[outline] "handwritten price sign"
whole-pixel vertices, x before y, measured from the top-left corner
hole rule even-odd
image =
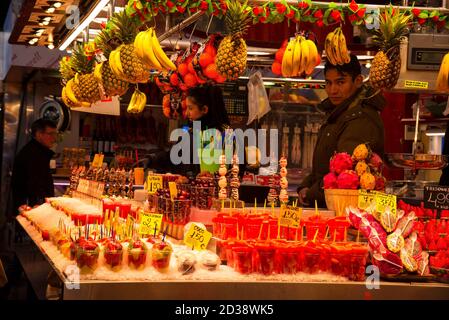
[[[302,208],[295,208],[287,206],[283,206],[281,209],[280,216],[280,225],[288,227],[297,228],[300,226],[300,221],[302,214]]]
[[[196,250],[204,250],[206,249],[212,235],[210,232],[194,223],[193,222],[191,226],[189,229],[184,238],[184,242],[188,247],[192,248],[192,247]]]
[[[375,194],[377,193],[367,191],[365,190],[359,190],[358,199],[358,208],[365,210],[366,209],[375,201]]]
[[[161,214],[142,214],[141,216],[141,220],[139,228],[139,233],[145,235],[150,234],[154,234],[156,228],[156,234],[158,234],[160,230],[162,222],[162,219],[163,215]]]
[[[449,210],[449,187],[435,186],[424,186],[424,208],[436,209]]]
[[[147,177],[147,184],[148,192],[150,195],[155,194],[158,189],[162,189],[162,182],[163,184],[162,176],[158,176],[152,175]]]
[[[391,211],[395,216],[397,212],[397,202],[396,197],[397,196],[378,192],[380,193],[376,193],[375,197],[376,205],[376,211],[379,212],[384,212],[387,207],[389,207]]]
[[[178,192],[177,190],[177,186],[175,182],[169,182],[169,187],[170,195],[172,200],[177,197]]]

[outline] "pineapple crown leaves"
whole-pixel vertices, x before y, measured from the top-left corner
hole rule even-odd
[[[240,37],[245,34],[249,26],[251,19],[250,14],[251,10],[246,1],[242,4],[239,0],[228,0],[227,5],[228,5],[228,9],[226,13],[225,20],[227,30],[229,34],[236,38]]]
[[[95,64],[95,59],[92,59],[92,57],[88,57],[85,52],[84,47],[84,43],[79,43],[74,45],[73,52],[70,61],[70,65],[72,69],[81,74],[84,74],[92,72],[94,68]]]
[[[399,9],[394,9],[392,5],[385,8],[384,12],[379,16],[379,29],[373,31],[373,40],[374,44],[378,45],[382,51],[386,52],[392,48],[398,47],[403,37],[407,35],[408,31],[407,27],[408,23],[413,16],[409,14],[406,11],[400,12]]]
[[[138,32],[139,25],[136,21],[127,15],[126,10],[116,13],[112,16],[110,21],[111,23],[111,31],[118,40],[122,43],[127,44],[131,44],[134,40]]]

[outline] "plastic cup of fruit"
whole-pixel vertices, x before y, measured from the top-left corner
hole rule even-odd
[[[234,261],[233,266],[236,271],[242,274],[250,274],[253,270],[252,261],[252,257],[253,249],[247,246],[236,246],[232,248],[233,259]]]
[[[130,213],[131,209],[131,204],[129,203],[121,203],[119,204],[120,216],[121,218],[126,219]]]
[[[224,218],[229,216],[229,215],[222,213],[218,213],[216,217],[212,219],[213,225],[213,232],[214,236],[221,237],[223,228]]]
[[[244,228],[244,239],[257,239],[260,231],[263,220],[262,218],[249,218],[247,219],[246,219],[243,226]]]
[[[247,246],[246,242],[242,241],[232,240],[228,240],[225,244],[225,260],[227,261],[227,265],[231,267],[234,267],[234,259],[233,248],[236,247],[243,247]]]
[[[304,245],[303,250],[304,267],[303,271],[311,274],[318,273],[320,270],[320,262],[321,258],[320,249],[318,245],[310,241],[309,241]]]
[[[77,246],[76,255],[76,262],[81,274],[92,273],[95,271],[98,265],[98,259],[100,250],[97,244],[92,242],[87,242],[87,241]]]
[[[155,269],[162,273],[164,273],[168,272],[172,253],[172,248],[170,244],[166,242],[158,242],[153,245],[152,251],[152,264]]]
[[[276,247],[276,273],[285,274],[294,274],[299,272],[299,266],[298,262],[299,258],[300,250],[298,250],[298,244],[294,243],[289,243],[287,242],[283,244],[278,244]]]
[[[128,265],[130,269],[139,270],[141,270],[145,268],[146,259],[147,255],[147,247],[144,242],[141,242],[140,240],[138,241],[131,242],[128,248]]]
[[[115,212],[117,204],[114,201],[110,200],[105,201],[104,199],[103,204],[103,213],[106,213],[108,209],[111,215],[111,212]]]
[[[329,219],[327,223],[329,230],[329,236],[332,241],[341,242],[345,240],[345,234],[347,230],[350,225],[350,222],[345,218],[347,217],[335,217],[337,218]]]
[[[225,217],[222,226],[223,232],[221,236],[222,240],[238,238],[237,237],[237,229],[238,219],[234,217]]]
[[[122,266],[123,256],[123,250],[122,245],[118,242],[114,241],[110,241],[108,242],[107,242],[104,249],[104,253],[105,265],[110,269],[113,271],[117,272],[121,270]]]
[[[276,248],[269,242],[260,242],[255,244],[255,249],[257,258],[256,259],[257,263],[254,267],[254,271],[258,272],[265,275],[269,275],[274,273],[275,259]]]
[[[335,275],[344,276],[346,272],[347,268],[347,260],[348,252],[347,247],[343,244],[335,243],[330,245],[330,272]]]
[[[324,239],[326,232],[326,221],[319,218],[312,217],[308,219],[310,220],[306,220],[305,223],[307,240],[324,240]],[[315,234],[317,234],[316,238]]]
[[[365,271],[368,254],[368,246],[361,244],[355,244],[357,243],[351,245],[349,259],[350,260],[349,267],[350,268],[348,276],[349,280],[360,281],[365,281]]]

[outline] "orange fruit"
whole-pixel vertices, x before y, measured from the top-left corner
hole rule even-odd
[[[193,73],[191,74],[195,74],[196,73],[192,62],[191,60],[188,64],[188,72]]]
[[[281,48],[279,49],[278,49],[275,55],[275,60],[280,63],[282,63],[283,57],[285,52],[285,48]]]
[[[213,63],[209,65],[204,69],[204,75],[211,79],[215,80],[219,75],[218,76],[217,68],[216,64]]]
[[[182,63],[178,65],[178,71],[181,76],[185,76],[187,74],[188,70],[187,64],[183,63]]]
[[[214,80],[218,83],[224,83],[227,79],[219,74],[218,74],[217,78]]]
[[[205,68],[212,63],[213,63],[213,59],[214,60],[212,56],[206,52],[204,52],[200,55],[199,59],[199,63],[202,68]]]
[[[197,85],[198,81],[197,82],[197,77],[193,74],[191,73],[189,73],[185,75],[184,80],[185,85],[189,88],[194,87]]]
[[[170,77],[170,81],[171,85],[176,87],[177,86],[179,85],[179,80],[178,75],[177,73],[173,73]]]
[[[216,58],[215,57],[217,53],[216,49],[211,45],[207,45],[204,50],[204,52],[205,52],[211,56],[212,58]]]
[[[279,61],[274,61],[271,68],[272,72],[277,75],[281,75],[282,73],[282,67],[281,63],[277,62]]]

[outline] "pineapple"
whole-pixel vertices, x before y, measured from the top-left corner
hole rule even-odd
[[[247,9],[246,3],[242,5],[239,0],[232,0],[229,4],[225,19],[227,29],[229,34],[222,40],[219,46],[216,59],[217,68],[219,73],[228,80],[235,80],[243,73],[246,67],[247,51],[246,44],[242,36],[246,31],[250,22],[249,12]]]
[[[113,51],[119,51],[120,62],[124,73],[116,74],[116,76],[122,80],[133,83],[144,83],[148,81],[150,73],[149,68],[139,59],[134,51],[133,41],[137,34],[138,30],[138,26],[135,21],[128,17],[125,10],[124,10],[112,16],[112,30],[122,44]],[[110,63],[115,63],[114,61],[110,61]]]
[[[390,7],[385,9],[384,14],[380,14],[380,30],[374,30],[373,43],[379,46],[380,50],[375,56],[371,65],[370,72],[369,74],[371,86],[376,89],[390,89],[394,87],[398,80],[401,68],[400,49],[400,44],[402,40],[408,33],[407,24],[411,17],[411,15],[405,15],[405,12],[400,13],[398,9],[395,10],[390,4]]]
[[[75,73],[71,66],[70,59],[68,56],[65,56],[60,60],[59,71],[62,77],[63,81],[64,84],[72,78],[74,77]]]
[[[101,99],[100,93],[100,89],[99,84],[93,73],[95,62],[93,58],[89,59],[86,55],[84,51],[84,46],[81,44],[77,44],[74,48],[72,57],[70,61],[71,63],[71,67],[77,72],[74,77],[75,86],[73,86],[75,95],[78,100],[85,102],[93,103]]]
[[[100,75],[99,80],[102,85],[106,95],[110,97],[118,95],[120,96],[126,93],[128,86],[128,82],[119,79],[112,71],[109,64],[109,60],[105,60],[102,64],[100,71]],[[112,42],[111,33],[105,29],[95,38],[97,46],[102,50],[104,57],[108,58],[113,48],[111,42]]]

